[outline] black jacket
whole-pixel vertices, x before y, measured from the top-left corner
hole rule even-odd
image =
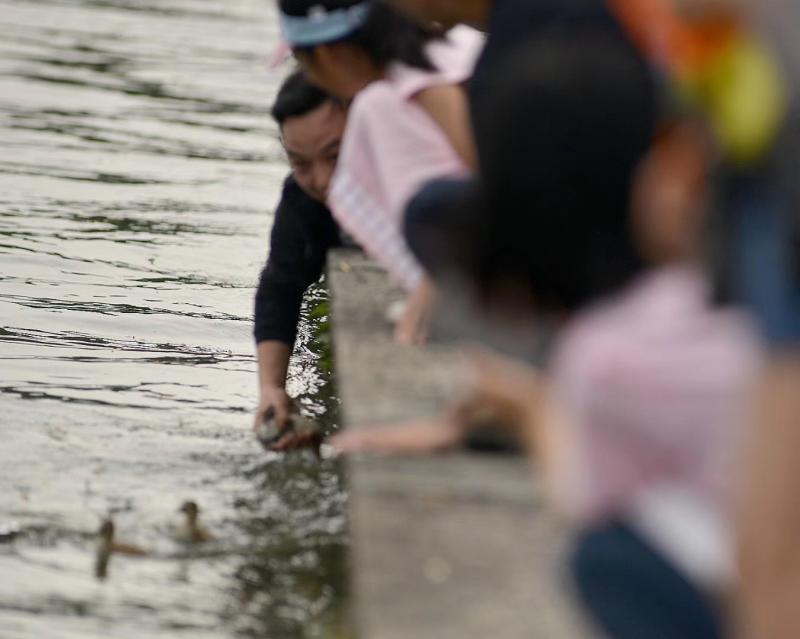
[[[323,272],[328,250],[341,245],[341,235],[329,209],[306,194],[291,176],[285,181],[281,199],[276,211],[270,241],[270,251],[267,263],[261,274],[255,298],[255,312],[254,335],[256,343],[271,340],[277,340],[292,346],[297,335],[297,327],[303,295],[307,288],[319,280]]]

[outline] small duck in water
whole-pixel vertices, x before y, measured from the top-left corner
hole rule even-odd
[[[102,581],[108,577],[108,568],[112,554],[118,554],[139,557],[145,556],[149,553],[138,547],[127,544],[115,542],[115,527],[112,519],[106,519],[102,524],[97,535],[97,545],[95,565],[95,576]]]
[[[185,522],[179,529],[176,536],[182,541],[188,542],[193,544],[213,541],[215,537],[199,523],[199,508],[196,502],[192,501],[186,501],[178,511],[185,514]]]

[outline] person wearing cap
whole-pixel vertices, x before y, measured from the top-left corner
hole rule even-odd
[[[407,312],[398,325],[397,337],[402,341],[415,341],[424,333],[423,320],[430,301],[431,288],[420,265],[407,248],[401,233],[402,214],[407,203],[427,181],[439,177],[468,175],[474,164],[466,95],[462,85],[471,76],[477,54],[482,46],[482,37],[472,29],[461,28],[445,33],[416,25],[377,0],[279,0],[282,33],[311,80],[338,97],[352,102],[340,160],[331,184],[329,204],[337,221],[409,294]]]
[[[307,288],[321,278],[328,249],[342,245],[341,233],[326,204],[327,192],[336,164],[347,118],[345,106],[308,82],[302,72],[295,72],[288,77],[281,86],[272,109],[272,116],[280,128],[281,137],[292,171],[284,184],[271,233],[269,258],[261,274],[255,298],[254,336],[257,346],[259,401],[254,420],[254,428],[258,428],[268,410],[273,408],[277,425],[283,426],[290,415],[292,403],[285,390],[288,366],[296,335],[303,295]]]

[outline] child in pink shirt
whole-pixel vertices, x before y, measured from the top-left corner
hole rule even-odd
[[[329,195],[330,207],[341,224],[410,291],[419,284],[421,272],[405,246],[399,231],[403,212],[410,199],[430,180],[440,177],[466,175],[469,171],[466,159],[460,155],[449,137],[417,98],[424,92],[435,87],[460,85],[470,76],[475,58],[480,49],[481,37],[475,32],[463,26],[426,45],[425,51],[437,70],[433,72],[398,63],[392,63],[383,79],[373,82],[356,95],[351,105],[345,138]]]
[[[579,314],[564,330],[557,343],[551,373],[555,401],[562,407],[560,424],[570,448],[558,467],[556,486],[560,501],[577,521],[589,526],[623,517],[698,584],[714,590],[730,585],[733,575],[732,534],[729,527],[734,472],[749,396],[761,358],[754,328],[743,313],[730,309],[714,309],[708,305],[709,288],[699,268],[675,265],[645,275],[618,295]]]
[[[431,179],[466,175],[474,162],[466,96],[461,85],[470,77],[484,39],[477,32],[462,26],[442,35],[416,26],[380,2],[343,0],[280,0],[283,33],[311,80],[329,92],[352,102],[340,156],[328,196],[329,205],[340,225],[409,292],[419,291],[424,279],[422,270],[407,247],[401,233],[402,215],[410,199]]]

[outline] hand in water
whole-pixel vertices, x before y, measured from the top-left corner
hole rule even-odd
[[[281,387],[265,387],[261,389],[260,401],[254,418],[253,427],[254,432],[257,433],[264,422],[266,416],[271,407],[274,412],[272,418],[280,430],[284,429],[288,426],[293,406],[292,400],[286,393],[285,389]]]
[[[288,396],[283,388],[273,387],[262,389],[261,399],[256,414],[254,426],[254,431],[258,440],[265,449],[271,452],[287,452],[307,448],[312,449],[319,457],[322,440],[322,435],[317,427],[303,419],[293,415],[293,401]]]
[[[288,452],[303,449],[309,449],[315,452],[318,458],[322,456],[320,450],[323,439],[322,435],[318,428],[314,427],[306,429],[291,430],[282,435],[279,439],[269,446],[267,449],[273,452]]]

